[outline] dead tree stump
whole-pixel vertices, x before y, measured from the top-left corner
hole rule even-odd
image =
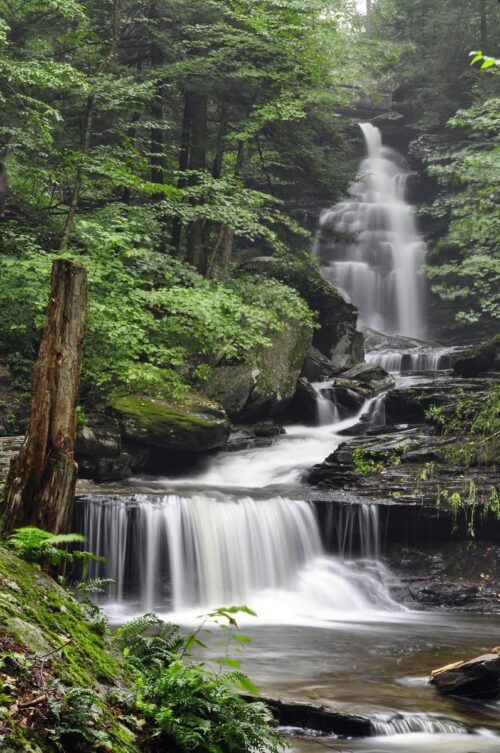
[[[55,533],[67,532],[70,522],[77,472],[74,451],[76,435],[76,405],[79,386],[84,341],[87,301],[87,275],[84,269],[65,259],[60,259],[53,262],[51,288],[46,323],[33,376],[31,411],[28,429],[19,454],[12,459],[5,488],[4,500],[0,514],[3,531],[9,531],[21,526],[33,525]]]

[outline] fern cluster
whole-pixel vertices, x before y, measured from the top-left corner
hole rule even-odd
[[[89,562],[104,562],[103,558],[94,554],[76,549],[70,551],[66,547],[84,543],[85,539],[82,535],[74,533],[56,535],[35,527],[23,527],[14,531],[7,540],[7,545],[20,557],[29,562],[41,565],[49,564],[55,567],[65,564],[74,564],[78,562],[82,562],[83,577],[86,577]]]
[[[148,614],[127,624],[117,632],[116,639],[135,671],[134,706],[147,721],[149,741],[160,744],[162,750],[170,749],[194,753],[275,753],[283,747],[283,741],[276,730],[269,724],[269,713],[262,703],[245,701],[237,692],[241,690],[254,691],[252,683],[239,669],[239,662],[224,656],[215,667],[192,659],[191,650],[194,645],[206,646],[199,638],[200,629],[183,637],[177,627],[163,622],[153,615]],[[228,613],[232,627],[236,626],[233,614],[239,608],[232,608]],[[225,617],[226,610],[217,610],[210,618]],[[234,667],[233,671],[223,671],[224,666]]]

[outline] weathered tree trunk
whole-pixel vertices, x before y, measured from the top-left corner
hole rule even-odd
[[[222,225],[216,242],[211,254],[208,255],[205,276],[210,279],[213,276],[218,253],[221,252],[221,268],[226,269],[229,265],[233,254],[235,235],[234,230],[230,225]],[[240,142],[238,149],[234,174],[234,178],[239,178],[242,171],[246,155],[245,142]]]
[[[19,454],[12,459],[5,489],[5,498],[1,512],[2,528],[7,531],[26,525],[34,525],[55,533],[64,532],[69,527],[78,466],[73,459],[76,434],[76,404],[82,360],[87,300],[87,275],[84,269],[67,260],[61,259],[55,262],[52,269],[51,290],[45,328],[33,374],[31,412],[28,430]]]

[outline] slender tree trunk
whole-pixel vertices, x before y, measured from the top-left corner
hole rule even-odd
[[[366,0],[366,30],[368,34],[372,34],[372,0]]]
[[[5,489],[5,499],[1,513],[2,527],[7,531],[26,525],[34,525],[55,533],[67,531],[70,521],[78,467],[73,459],[76,435],[76,404],[79,385],[84,341],[87,297],[87,275],[84,269],[67,260],[61,259],[55,261],[52,269],[51,290],[45,328],[33,374],[31,410],[29,426],[19,454],[12,459]]]
[[[487,44],[488,39],[487,28],[487,11],[486,0],[480,0],[480,29],[481,43],[483,47]]]
[[[202,173],[206,168],[207,138],[207,113],[208,101],[207,96],[198,92],[191,91],[188,95],[191,101],[190,105],[192,117],[190,154],[189,170]],[[187,235],[187,261],[198,269],[202,274],[205,270],[207,261],[205,257],[203,242],[203,219],[197,219],[192,222],[188,228]],[[198,182],[197,175],[191,175],[189,179],[189,184],[194,187]],[[191,203],[195,206],[202,203],[202,199],[194,199]]]
[[[191,108],[191,100],[186,90],[184,93],[184,102],[179,159],[178,163],[180,175],[178,182],[178,188],[181,189],[185,188],[187,184],[187,178],[183,175],[189,166],[190,154],[191,132],[192,119]],[[182,221],[177,217],[175,217],[172,226],[172,245],[178,255],[179,252],[182,232]]]
[[[151,182],[157,184],[162,184],[164,181],[164,131],[162,122],[163,118],[163,107],[164,87],[163,82],[160,78],[156,83],[151,106],[151,112],[153,120],[155,123],[151,129],[151,143],[150,147],[151,155],[150,159],[151,177]],[[151,44],[151,64],[153,68],[157,68],[163,64],[164,60],[163,50],[160,44],[153,38]],[[150,18],[157,23],[159,15],[156,2],[152,2],[150,12]],[[163,195],[159,193],[153,196],[153,199],[157,201],[161,199]]]
[[[234,245],[235,234],[233,228],[226,224],[222,224],[217,240],[211,254],[208,256],[205,277],[211,278],[214,272],[217,256],[221,251],[221,265],[224,269],[229,266],[232,256]],[[241,141],[239,144],[234,173],[235,178],[240,177],[244,162],[246,153],[245,144]]]
[[[64,250],[68,244],[79,205],[83,185],[84,167],[84,160],[90,149],[95,102],[95,95],[93,91],[88,96],[85,109],[81,155],[77,166],[71,201],[60,241],[60,250]],[[109,51],[97,70],[97,78],[105,73],[109,67],[117,51],[119,35],[121,0],[113,0],[111,21],[112,33],[112,39]]]
[[[225,141],[228,119],[228,107],[224,104],[221,109],[219,124],[217,135],[215,154],[212,171],[213,177],[217,179],[221,177],[222,173],[223,163],[225,151]]]

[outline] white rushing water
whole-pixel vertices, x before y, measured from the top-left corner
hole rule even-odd
[[[421,338],[425,338],[425,282],[420,269],[425,260],[426,248],[423,239],[419,236],[413,211],[406,199],[406,189],[409,173],[400,156],[390,148],[383,146],[380,130],[369,123],[361,124],[367,148],[367,157],[362,162],[358,181],[351,188],[351,198],[322,213],[320,220],[319,250],[325,263],[323,274],[334,281],[352,303],[358,307],[361,319],[366,325],[388,333],[396,333]]]
[[[462,352],[463,348],[445,347],[420,347],[399,350],[389,349],[374,350],[366,353],[365,358],[366,362],[379,365],[389,372],[396,373],[406,371],[416,372],[429,371],[442,371],[452,368],[452,356],[457,353]]]
[[[92,574],[114,579],[107,607],[118,616],[155,610],[163,614],[175,614],[177,620],[191,620],[202,612],[226,604],[249,604],[264,622],[309,623],[324,620],[369,619],[383,611],[402,611],[390,596],[391,574],[376,558],[378,550],[378,521],[376,507],[358,506],[328,525],[335,527],[339,548],[339,557],[326,556],[323,548],[315,508],[307,502],[282,498],[256,500],[250,497],[210,496],[204,494],[191,497],[137,495],[131,499],[115,498],[81,500],[79,504],[79,526],[91,551],[106,555],[106,565],[94,567]],[[360,543],[359,559],[351,558],[353,535]]]
[[[267,487],[297,485],[300,481],[303,474],[315,464],[323,461],[325,457],[334,451],[345,438],[338,433],[358,423],[362,415],[373,410],[380,401],[379,397],[367,400],[355,414],[342,420],[337,419],[338,413],[335,405],[321,393],[320,385],[316,384],[316,393],[320,395],[321,400],[317,410],[321,426],[292,425],[286,427],[286,434],[282,436],[269,447],[248,449],[237,452],[221,452],[210,459],[207,467],[200,471],[191,473],[189,477],[148,479],[148,487],[160,491],[176,491],[186,489],[238,489],[242,490],[263,489]],[[331,386],[331,382],[324,382],[323,388]],[[142,485],[144,480],[138,479],[137,484]]]

